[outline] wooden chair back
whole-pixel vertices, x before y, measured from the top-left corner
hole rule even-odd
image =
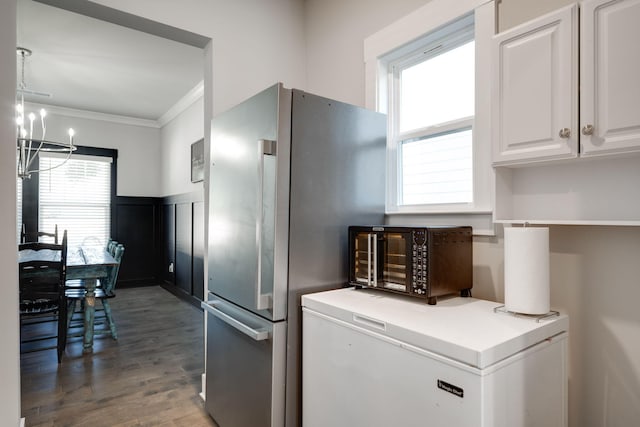
[[[124,252],[125,249],[123,244],[117,244],[113,252],[113,257],[118,263],[117,265],[111,268],[109,276],[107,277],[103,286],[103,289],[106,295],[110,296],[114,293],[116,285],[119,270]]]
[[[59,363],[66,344],[66,314],[67,306],[65,292],[65,288],[67,253],[67,237],[65,229],[61,245],[56,244],[37,242],[30,242],[19,245],[19,251],[28,250],[33,251],[27,260],[19,263],[19,284],[20,318],[38,316],[48,313],[57,313],[58,317],[57,339],[58,361]]]
[[[107,246],[107,250],[113,257],[115,254],[115,250],[118,245],[118,242],[114,240],[110,239],[109,240]]]
[[[58,243],[58,227],[56,223],[53,233],[41,231],[33,232],[26,232],[26,228],[24,224],[22,224],[21,233],[20,244],[31,242],[37,242],[41,241],[41,238],[53,238],[53,243],[57,245]]]

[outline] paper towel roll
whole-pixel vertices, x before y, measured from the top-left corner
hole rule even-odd
[[[506,311],[528,314],[547,314],[550,309],[549,251],[549,229],[540,227],[512,227],[504,229],[504,253],[505,307]]]

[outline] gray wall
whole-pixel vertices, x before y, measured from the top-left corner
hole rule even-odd
[[[1,60],[0,65],[0,125],[0,161],[0,194],[5,202],[0,205],[0,269],[3,279],[0,288],[0,323],[2,330],[2,348],[0,352],[0,372],[2,395],[0,402],[0,426],[19,426],[20,410],[19,345],[17,267],[16,234],[15,228],[16,220],[16,205],[10,202],[16,198],[16,181],[15,147],[12,142],[16,137],[16,130],[13,119],[15,114],[15,94],[16,70],[14,62],[10,60]],[[0,7],[0,58],[15,58],[16,38],[16,0],[5,0]]]

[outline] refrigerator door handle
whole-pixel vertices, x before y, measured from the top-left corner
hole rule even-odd
[[[250,337],[256,341],[263,341],[270,338],[270,333],[266,330],[257,330],[249,326],[229,315],[221,311],[215,307],[216,301],[201,301],[201,307],[208,312],[219,319],[241,332]]]
[[[258,140],[258,180],[259,186],[257,194],[256,240],[257,252],[258,259],[256,277],[256,310],[264,310],[272,308],[272,293],[262,293],[262,275],[264,264],[263,258],[265,254],[263,248],[264,217],[265,195],[265,179],[264,175],[265,169],[265,156],[276,156],[276,141],[264,139]],[[275,204],[272,204],[272,209],[275,209]],[[273,259],[270,264],[273,265]]]
[[[367,254],[368,258],[367,273],[367,280],[368,286],[377,287],[377,239],[375,233],[369,233],[367,236]]]
[[[373,286],[376,287],[378,286],[378,276],[377,278],[378,271],[378,267],[377,263],[378,261],[377,240],[377,236],[374,232],[372,235],[373,247]]]

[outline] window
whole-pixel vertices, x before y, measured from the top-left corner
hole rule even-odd
[[[387,195],[386,210],[391,224],[409,221],[413,224],[450,224],[473,225],[475,234],[494,234],[491,214],[494,177],[491,164],[490,127],[490,51],[495,19],[495,4],[484,0],[462,0],[453,4],[445,0],[433,0],[414,12],[366,39],[365,48],[367,106],[388,114],[387,162]],[[406,219],[394,219],[393,214],[412,214]]]
[[[475,50],[473,13],[465,17],[427,34],[413,44],[413,50],[401,49],[389,55],[393,60],[388,62],[388,77],[389,146],[395,165],[394,188],[389,205],[394,209],[401,207],[437,206],[473,203],[473,122],[475,111]]]
[[[60,234],[67,229],[69,246],[77,246],[83,244],[105,245],[110,235],[111,215],[111,167],[112,157],[92,156],[73,154],[67,162],[62,164],[64,157],[50,153],[40,153],[40,169],[55,167],[51,170],[38,173],[38,201],[38,230],[53,230],[57,224]]]
[[[397,183],[396,202],[398,206],[413,205],[435,205],[473,202],[473,157],[472,130],[474,111],[475,50],[472,17],[428,36],[418,49],[389,64],[390,134],[390,144],[394,146],[397,153]]]

